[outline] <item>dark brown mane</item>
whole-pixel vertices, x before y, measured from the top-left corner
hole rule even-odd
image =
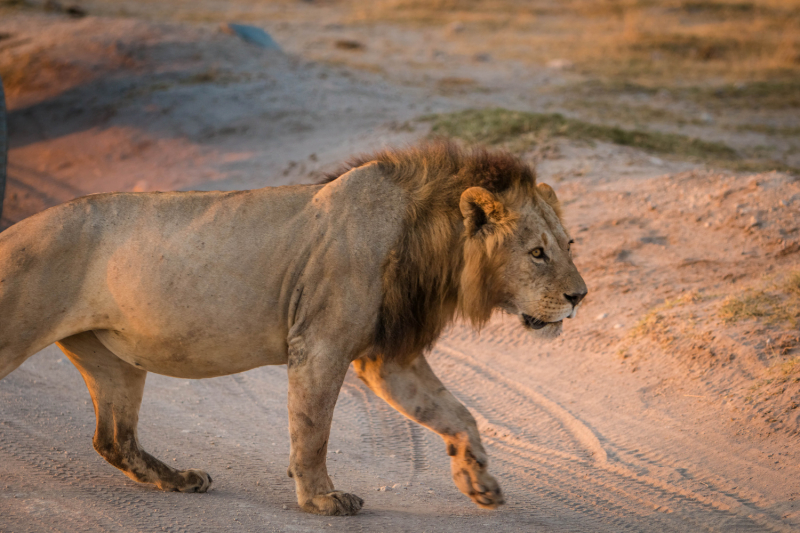
[[[492,298],[464,299],[461,294],[461,275],[465,264],[463,248],[465,233],[459,206],[461,194],[470,187],[480,186],[495,194],[506,206],[514,206],[536,194],[535,174],[531,167],[507,152],[482,149],[464,150],[451,142],[439,140],[404,149],[383,151],[351,160],[340,172],[328,176],[326,182],[333,181],[349,170],[371,162],[378,162],[383,174],[407,191],[410,199],[405,217],[402,236],[393,248],[383,267],[383,297],[375,335],[375,350],[385,357],[407,359],[430,347],[456,312],[480,326],[492,312],[485,307],[499,303]],[[490,291],[492,272],[487,272],[485,291]],[[464,302],[483,302],[478,310],[474,304]]]

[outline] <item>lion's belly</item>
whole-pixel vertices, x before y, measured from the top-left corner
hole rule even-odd
[[[121,359],[143,370],[173,377],[194,379],[216,377],[241,372],[264,365],[285,364],[287,360],[286,343],[279,335],[267,335],[256,338],[237,338],[204,336],[193,339],[185,337],[176,338],[156,335],[144,337],[110,330],[99,330],[94,332],[102,344]]]

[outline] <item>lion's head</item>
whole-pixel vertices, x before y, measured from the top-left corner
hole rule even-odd
[[[524,326],[548,336],[554,336],[561,332],[563,319],[574,317],[578,306],[587,293],[587,287],[572,260],[570,249],[572,242],[560,219],[560,205],[552,188],[545,184],[540,184],[526,194],[503,198],[481,187],[470,187],[461,195],[460,206],[465,228],[464,256],[465,262],[461,280],[462,296],[462,312],[478,321],[485,320],[491,308],[498,307],[519,317]]]
[[[381,174],[404,190],[408,200],[399,240],[393,247],[383,267],[383,300],[376,323],[374,351],[388,358],[411,358],[434,343],[444,327],[458,314],[480,327],[497,307],[519,316],[525,326],[549,336],[559,333],[562,319],[572,316],[587,290],[570,257],[570,239],[561,222],[559,203],[553,190],[543,183],[537,186],[534,169],[508,152],[481,149],[465,150],[448,141],[433,141],[411,148],[385,151],[358,158],[327,179],[336,179],[348,170],[369,164],[377,164]]]

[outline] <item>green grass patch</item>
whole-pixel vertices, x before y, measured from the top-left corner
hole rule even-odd
[[[473,109],[422,117],[432,123],[432,133],[461,139],[469,143],[498,144],[523,141],[532,144],[554,137],[601,141],[638,148],[649,152],[694,158],[733,161],[738,158],[736,151],[723,143],[709,142],[678,134],[632,129],[596,124],[566,117],[557,113],[546,114],[514,111],[501,108]]]

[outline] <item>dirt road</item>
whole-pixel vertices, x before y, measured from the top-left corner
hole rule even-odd
[[[284,473],[288,460],[285,368],[262,368],[239,375],[196,382],[150,376],[141,415],[140,441],[154,454],[179,466],[208,468],[215,480],[215,488],[205,495],[166,493],[135,484],[102,460],[91,448],[94,412],[79,374],[56,348],[50,347],[3,381],[0,391],[3,409],[0,437],[0,501],[4,531],[180,531],[187,530],[296,531],[478,531],[490,527],[499,531],[791,531],[796,527],[797,455],[787,440],[736,435],[736,427],[695,394],[666,399],[650,392],[652,376],[632,375],[591,352],[573,352],[568,345],[543,347],[529,341],[514,319],[496,320],[478,340],[468,328],[454,327],[429,357],[447,386],[475,412],[491,461],[491,468],[503,485],[509,505],[496,512],[478,510],[453,487],[443,444],[436,436],[401,417],[349,374],[337,405],[330,445],[329,468],[336,484],[364,497],[367,506],[356,518],[321,518],[300,513],[294,500],[293,483]]]
[[[439,377],[476,415],[494,472],[504,490],[508,504],[497,512],[478,510],[452,486],[444,444],[435,435],[401,417],[349,374],[336,407],[327,463],[336,486],[362,496],[366,508],[355,518],[323,518],[300,513],[287,472],[288,450],[285,367],[261,368],[238,375],[195,382],[149,375],[140,420],[140,439],[149,452],[177,466],[208,469],[216,484],[209,494],[164,493],[130,481],[92,451],[94,417],[88,393],[75,367],[52,345],[0,382],[0,531],[543,531],[796,531],[800,526],[800,463],[798,459],[795,366],[786,367],[798,351],[787,322],[763,322],[759,317],[727,322],[719,313],[735,295],[756,292],[791,303],[778,289],[797,266],[794,228],[800,225],[800,182],[789,173],[728,173],[610,143],[555,139],[543,149],[524,151],[523,156],[539,163],[540,179],[556,186],[576,242],[576,261],[590,288],[590,297],[560,339],[544,344],[529,336],[512,317],[498,315],[480,334],[456,323],[428,356]],[[22,10],[0,19],[0,66],[26,60],[32,69],[9,89],[11,148],[3,227],[47,207],[83,194],[112,190],[229,189],[312,181],[353,153],[421,138],[432,126],[418,117],[472,107],[545,108],[556,98],[541,87],[564,83],[559,73],[466,57],[438,69],[384,74],[320,59],[319,45],[311,62],[287,27],[282,29],[286,53],[262,51],[219,32],[213,24],[172,24],[97,17],[77,19]],[[465,89],[464,71],[493,90]],[[418,53],[413,46],[393,57],[396,65]]]

